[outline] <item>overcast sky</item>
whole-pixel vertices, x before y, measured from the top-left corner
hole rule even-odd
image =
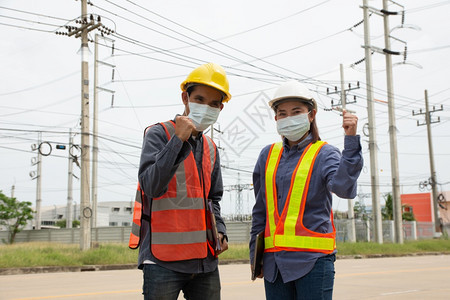
[[[359,183],[359,200],[371,206],[370,167],[367,131],[362,129],[367,122],[366,74],[364,62],[357,64],[364,56],[364,37],[362,1],[315,0],[311,1],[189,1],[93,0],[87,11],[101,18],[103,25],[115,31],[107,39],[99,38],[98,57],[104,64],[99,65],[98,86],[115,92],[114,97],[107,91],[99,91],[99,142],[98,201],[134,201],[143,130],[146,126],[173,118],[175,114],[183,112],[179,85],[193,68],[207,62],[215,62],[225,67],[229,77],[232,98],[220,115],[214,138],[221,149],[224,183],[226,190],[237,184],[250,184],[252,171],[260,150],[266,145],[279,140],[272,113],[266,105],[277,85],[287,79],[296,79],[306,83],[316,97],[319,108],[317,116],[321,138],[343,150],[343,134],[339,112],[329,110],[339,99],[339,94],[327,94],[327,89],[340,88],[339,64],[343,64],[345,84],[354,87],[360,81],[360,88],[349,91],[347,101],[357,101],[347,106],[358,114],[365,164]],[[68,151],[55,149],[57,144],[68,144],[70,130],[74,133],[74,143],[80,144],[81,74],[80,39],[54,34],[66,31],[63,25],[78,26],[74,21],[82,14],[80,1],[46,1],[2,0],[0,4],[0,67],[0,189],[9,196],[13,185],[18,200],[36,202],[36,182],[28,174],[37,168],[30,163],[36,152],[31,150],[41,132],[43,141],[52,145],[52,153],[42,159],[42,206],[64,205],[67,201]],[[413,116],[412,111],[425,110],[424,91],[428,90],[430,106],[444,110],[432,113],[433,121],[440,117],[440,122],[431,124],[434,154],[439,190],[450,190],[450,59],[450,1],[437,0],[427,1],[409,0],[390,5],[389,11],[404,12],[404,29],[401,14],[390,16],[391,50],[403,53],[407,44],[407,56],[392,56],[395,108],[401,193],[429,192],[429,188],[419,189],[419,183],[428,180],[430,172],[426,126],[416,126],[426,120],[424,115]],[[378,172],[381,194],[391,192],[391,158],[389,144],[385,56],[376,52],[372,55],[378,156]],[[384,49],[383,18],[373,13],[370,18],[371,45]],[[225,191],[222,210],[227,214],[236,212],[237,191]],[[245,190],[241,195],[243,213],[249,213],[254,202],[253,191]],[[94,74],[94,44],[90,42],[90,99],[93,100]],[[347,200],[334,198],[333,209],[347,210]],[[79,181],[74,177],[74,201],[79,203]],[[371,8],[382,9],[382,0],[368,1]],[[80,169],[74,165],[74,174],[79,177]],[[92,31],[89,38],[94,39],[98,31]]]

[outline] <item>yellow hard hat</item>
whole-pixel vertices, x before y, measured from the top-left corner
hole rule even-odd
[[[209,86],[214,88],[220,91],[224,94],[223,102],[227,102],[231,99],[231,95],[229,92],[229,84],[226,75],[225,70],[220,65],[213,63],[208,63],[200,66],[195,69],[187,76],[186,80],[182,82],[180,86],[182,91],[186,91],[190,84],[201,84]]]

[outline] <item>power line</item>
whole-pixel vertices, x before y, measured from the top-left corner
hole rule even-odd
[[[405,10],[405,12],[412,13],[420,12],[425,10],[430,9],[441,6],[450,4],[450,1],[443,1],[443,2],[432,4],[420,7],[409,9]]]
[[[0,22],[0,25],[12,27],[16,28],[29,30],[43,32],[48,33],[52,33],[58,29],[52,30],[45,30],[33,28],[22,26],[9,24],[3,23]]]
[[[49,18],[65,21],[71,21],[71,20],[58,17],[51,16],[47,15],[40,14],[32,12],[25,11],[12,8],[4,7],[5,6],[0,6],[0,8],[4,9],[18,12],[22,13],[29,14],[37,16]]]
[[[30,23],[35,23],[41,25],[51,26],[56,27],[60,27],[60,25],[53,24],[37,21],[26,19],[25,19],[14,17],[2,15],[0,15],[0,17],[5,18],[21,21],[27,22]]]
[[[70,132],[68,131],[60,131],[40,130],[32,130],[22,129],[4,128],[0,128],[0,130],[11,131],[19,132],[36,133],[42,132],[43,133],[50,133],[67,134]],[[110,141],[120,145],[127,146],[132,148],[141,149],[141,145],[134,145],[120,141],[104,136],[98,135],[98,138]],[[80,132],[75,132],[71,132],[75,134],[80,134]],[[90,132],[88,135],[92,135]]]
[[[228,39],[228,38],[244,34],[253,31],[257,30],[290,18],[322,5],[330,1],[331,0],[327,0],[322,2],[318,4],[307,8],[296,12],[292,14],[282,18],[274,20],[264,24],[257,26],[253,28],[249,29],[236,33],[223,37],[215,39],[210,39],[206,42],[200,43],[198,44],[205,44],[213,42],[217,42],[220,40]],[[127,1],[136,6],[142,9],[144,9],[153,14],[161,18],[177,25],[190,31],[192,31],[191,29],[186,27],[163,16],[134,3],[134,2],[127,0]],[[195,31],[194,32],[196,33],[200,35],[202,35],[201,34]],[[176,49],[180,49],[182,48],[178,48]]]
[[[235,60],[241,63],[252,67],[257,68],[272,75],[273,76],[281,78],[286,79],[286,76],[282,75],[283,74],[273,72],[263,68],[253,65],[248,62],[242,60],[230,55],[226,55],[231,59]],[[238,52],[242,53],[255,59],[256,60],[263,61],[258,58],[247,53],[230,46],[222,43],[216,40],[215,41],[219,44],[226,47]],[[208,39],[213,40],[213,39],[194,30],[190,29],[185,26],[179,24],[166,18],[165,19],[181,27],[197,34]],[[142,9],[154,14],[153,12],[145,8],[146,7],[138,6]],[[300,74],[292,71],[288,70],[289,71],[295,74],[311,79],[306,76]],[[149,19],[134,12],[132,13],[147,20]],[[287,70],[277,65],[265,62],[276,67]],[[154,31],[156,30],[151,29],[144,25],[140,24],[139,25]],[[219,51],[219,55],[226,57],[224,53]],[[195,45],[185,41],[182,42],[192,45],[190,46],[195,46]],[[126,19],[130,22],[137,23],[128,19]],[[113,4],[120,8],[125,9],[120,6]],[[116,14],[114,14],[122,18],[125,18],[121,16]],[[170,36],[163,34],[168,37],[175,38]],[[150,22],[155,23],[154,21],[149,20]],[[126,11],[131,12],[130,10],[126,9]],[[241,76],[243,77],[250,78],[247,76]],[[204,50],[206,50],[202,48],[196,47]],[[159,25],[163,27],[165,26]],[[174,38],[178,40],[180,39]],[[200,43],[203,44],[205,43]],[[238,76],[240,75],[235,75]]]
[[[45,82],[41,84],[29,87],[19,90],[9,92],[5,93],[1,93],[0,96],[5,96],[20,93],[28,91],[35,89],[52,84],[60,81],[70,77],[74,75],[79,73],[79,71],[76,71],[53,80]]]

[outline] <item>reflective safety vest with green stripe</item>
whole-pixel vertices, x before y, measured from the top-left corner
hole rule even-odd
[[[276,185],[276,174],[283,150],[283,144],[280,142],[272,145],[266,162],[265,175],[266,201],[266,207],[265,248],[265,252],[290,251],[302,251],[332,253],[335,249],[335,240],[336,232],[333,220],[332,212],[330,216],[333,228],[333,232],[329,233],[320,233],[309,230],[303,224],[303,218],[308,191],[309,184],[315,160],[321,148],[326,143],[322,141],[318,141],[308,145],[297,163],[292,176],[289,192],[281,216],[278,211],[278,203]]]
[[[132,229],[129,241],[129,247],[135,249],[139,247],[141,226],[142,220],[150,222],[151,238],[151,251],[154,257],[162,261],[175,261],[206,258],[208,252],[205,197],[209,194],[211,183],[211,176],[216,159],[216,146],[208,136],[203,135],[202,175],[201,179],[192,150],[186,159],[180,164],[168,185],[168,191],[160,197],[151,199],[151,216],[143,215],[145,203],[149,203],[146,198],[143,202],[146,196],[138,184],[133,215]],[[168,140],[175,134],[175,124],[172,120],[160,124],[164,127]]]

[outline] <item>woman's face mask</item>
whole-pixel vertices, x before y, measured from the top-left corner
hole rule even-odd
[[[202,131],[204,130],[216,122],[220,112],[220,108],[215,108],[205,104],[200,104],[192,102],[189,102],[189,113],[188,117],[192,120],[195,126],[197,131]]]
[[[277,130],[280,135],[286,137],[290,141],[294,142],[299,140],[308,132],[310,128],[310,124],[308,116],[309,112],[308,113],[298,114],[300,115],[291,116],[280,119],[277,120]]]

